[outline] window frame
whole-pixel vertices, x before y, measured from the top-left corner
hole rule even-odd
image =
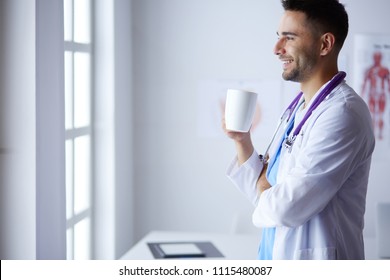
[[[67,244],[67,259],[77,259],[75,255],[75,227],[85,221],[89,222],[88,249],[85,256],[81,259],[92,259],[94,254],[93,250],[94,230],[94,215],[93,211],[94,207],[94,167],[93,163],[94,153],[94,135],[93,131],[94,123],[94,93],[94,68],[93,37],[94,33],[93,22],[94,1],[89,0],[89,30],[90,42],[75,42],[75,7],[74,2],[79,0],[64,0],[64,71],[65,82],[67,81],[66,76],[67,62],[65,54],[70,53],[71,57],[71,87],[70,91],[72,96],[71,101],[71,128],[67,127],[66,121],[64,124],[65,134],[64,144],[66,149],[69,140],[71,144],[71,163],[68,162],[69,158],[66,157],[66,180],[68,180],[68,172],[71,172],[70,182],[66,182],[67,203],[65,204],[72,209],[67,209],[66,230]],[[75,53],[84,53],[89,55],[89,124],[84,126],[75,127]],[[89,154],[88,165],[89,169],[88,180],[89,184],[88,189],[88,207],[80,212],[75,213],[75,142],[77,138],[86,136],[89,137]],[[71,4],[71,13],[68,18],[71,22],[71,40],[66,40],[66,19],[67,13],[66,4]],[[66,103],[67,86],[64,83],[64,95]],[[67,170],[70,166],[71,171]],[[67,120],[67,114],[64,119]]]

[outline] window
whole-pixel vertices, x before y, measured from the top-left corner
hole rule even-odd
[[[67,259],[89,259],[93,256],[91,252],[92,232],[92,127],[92,98],[91,89],[92,59],[91,0],[64,0],[64,49],[65,81],[65,127],[66,167],[67,245]]]

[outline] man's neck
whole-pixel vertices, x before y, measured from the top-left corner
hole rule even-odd
[[[334,71],[329,71],[326,73],[319,74],[310,78],[310,80],[301,83],[301,89],[304,95],[305,102],[304,107],[306,107],[310,102],[313,97],[318,91],[321,87],[329,81],[338,73],[337,69],[332,70]]]

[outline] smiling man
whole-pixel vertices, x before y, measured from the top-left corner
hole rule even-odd
[[[337,59],[348,32],[348,16],[343,5],[336,0],[286,0],[281,2],[285,11],[281,19],[277,33],[278,37],[274,51],[282,63],[282,79],[300,83],[302,92],[297,96],[283,114],[274,138],[266,154],[259,156],[253,147],[250,132],[244,133],[227,131],[223,122],[223,127],[227,136],[234,140],[237,155],[228,169],[228,176],[254,205],[253,224],[264,229],[259,250],[259,259],[364,259],[363,229],[367,187],[372,153],[375,145],[371,117],[366,104],[344,80],[346,74],[338,70]]]

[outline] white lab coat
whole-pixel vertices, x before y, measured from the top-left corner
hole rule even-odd
[[[254,205],[253,222],[257,227],[276,227],[273,254],[273,259],[364,259],[363,229],[364,225],[365,202],[371,158],[375,143],[370,114],[365,102],[343,81],[317,108],[306,122],[296,139],[290,154],[284,147],[282,150],[276,185],[265,191],[259,197],[256,187],[256,182],[263,167],[256,152],[242,165],[238,166],[236,158],[229,167],[226,174]],[[296,126],[300,117],[298,112],[294,126]]]

